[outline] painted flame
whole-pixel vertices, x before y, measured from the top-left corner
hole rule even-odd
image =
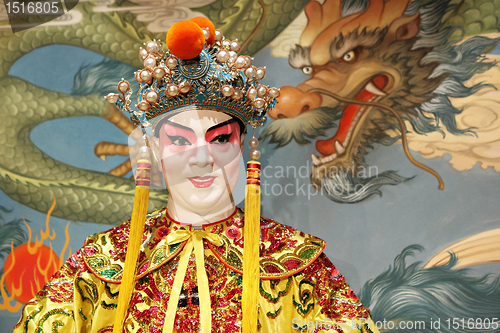
[[[23,275],[19,276],[19,285],[12,286],[13,290],[10,296],[5,288],[5,277],[12,271],[15,266],[16,262],[15,252],[13,246],[11,242],[11,250],[12,260],[9,267],[5,267],[2,275],[0,279],[0,293],[4,303],[0,303],[0,310],[6,310],[12,312],[16,312],[24,305],[14,299],[20,296],[25,288],[29,287],[32,294],[34,295],[50,280],[49,270],[51,266],[61,267],[64,263],[65,253],[68,248],[70,238],[68,231],[70,222],[68,222],[65,229],[65,242],[58,259],[57,255],[53,255],[52,244],[49,240],[50,256],[46,265],[41,265],[41,256],[38,257],[34,272],[35,280],[28,286],[23,286],[21,283]],[[24,223],[28,229],[29,236],[27,244],[28,254],[35,255],[46,239],[53,240],[57,237],[55,230],[50,228],[50,217],[56,205],[55,198],[47,214],[45,229],[40,231],[40,239],[37,235],[34,242],[31,241],[32,237],[32,230],[23,217]],[[68,257],[72,255],[70,246]],[[42,275],[42,279],[37,278]]]
[[[18,296],[22,294],[22,285],[18,288],[13,288],[12,295],[8,295],[8,294],[4,287],[5,276],[12,270],[15,264],[15,258],[14,254],[13,255],[13,259],[10,266],[5,270],[5,266],[0,281],[0,294],[4,302],[2,305],[0,302],[0,310],[7,310],[11,312],[17,312],[22,306],[22,304],[14,300],[14,297]],[[11,253],[14,253],[13,251],[13,243],[11,243]],[[22,275],[21,278],[22,280]]]

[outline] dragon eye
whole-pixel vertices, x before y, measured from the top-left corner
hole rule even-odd
[[[313,68],[310,66],[306,66],[302,68],[303,73],[307,75],[311,75],[313,71]]]
[[[347,63],[351,63],[355,61],[357,57],[357,52],[356,50],[352,50],[346,53],[342,56],[342,61],[343,61]]]

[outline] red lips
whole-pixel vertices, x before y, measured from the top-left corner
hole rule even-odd
[[[196,188],[205,188],[210,187],[213,183],[216,177],[210,176],[206,176],[202,177],[196,176],[197,177],[192,177],[188,178],[191,182]]]

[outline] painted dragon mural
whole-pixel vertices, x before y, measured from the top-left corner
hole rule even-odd
[[[498,318],[499,311],[500,281],[498,277],[491,280],[487,276],[473,277],[467,268],[458,268],[459,257],[453,254],[447,253],[447,260],[440,266],[424,265],[419,261],[407,265],[407,260],[424,249],[418,245],[409,245],[394,260],[393,266],[388,268],[385,272],[365,283],[360,294],[361,301],[369,307],[375,320],[385,320],[386,324],[381,323],[381,332],[401,333],[406,332],[435,333],[449,333],[498,332],[498,327],[491,324],[491,318]],[[453,324],[453,318],[473,318],[475,324],[462,326]],[[400,322],[405,322],[405,326],[399,326]],[[408,319],[413,326],[408,326]]]
[[[496,62],[486,60],[483,55],[497,45],[500,39],[478,36],[462,39],[465,35],[472,33],[471,29],[453,26],[466,13],[475,15],[475,32],[498,32],[498,20],[491,21],[489,16],[496,12],[493,3],[478,1],[480,9],[474,8],[472,1],[432,1],[388,0],[353,1],[327,0],[322,4],[313,0],[305,7],[308,23],[300,38],[300,42],[290,52],[288,63],[311,77],[296,87],[286,86],[282,88],[278,105],[269,115],[275,119],[261,135],[281,147],[294,140],[300,144],[307,144],[314,139],[318,155],[312,154],[311,182],[319,187],[333,201],[350,203],[359,202],[376,193],[384,185],[395,185],[408,179],[391,170],[369,177],[359,175],[358,170],[366,167],[365,157],[374,144],[392,145],[402,136],[389,133],[402,133],[406,152],[412,163],[434,174],[439,180],[441,190],[444,184],[435,172],[412,159],[407,149],[404,135],[408,130],[420,135],[436,132],[461,136],[474,134],[474,128],[459,128],[456,118],[463,111],[450,103],[450,98],[465,98],[490,85],[481,82],[470,86],[463,84],[470,78],[491,68]],[[489,17],[481,22],[481,12]],[[334,135],[329,132],[338,127]],[[409,126],[402,125],[404,120]]]
[[[37,147],[29,135],[35,127],[47,121],[77,117],[101,117],[128,135],[132,129],[130,122],[101,98],[114,88],[117,77],[131,75],[131,68],[141,66],[136,50],[149,38],[163,38],[169,23],[201,13],[210,18],[230,38],[239,37],[245,53],[255,54],[285,29],[304,8],[309,20],[298,45],[290,53],[290,64],[312,77],[297,87],[284,87],[280,106],[271,116],[275,119],[261,135],[281,147],[294,140],[303,145],[317,139],[318,156],[313,156],[313,183],[324,188],[330,199],[340,202],[359,202],[380,190],[383,185],[401,183],[407,179],[392,171],[386,171],[370,179],[345,171],[366,166],[364,158],[375,143],[394,145],[401,133],[396,119],[387,107],[397,112],[415,136],[446,131],[455,136],[473,135],[476,129],[460,126],[457,120],[463,110],[449,98],[466,100],[490,87],[480,80],[471,85],[465,82],[495,65],[482,56],[498,44],[499,40],[476,35],[499,32],[500,2],[479,0],[389,0],[299,1],[197,0],[189,3],[192,9],[183,7],[175,1],[122,0],[105,2],[81,2],[57,22],[15,33],[0,29],[0,190],[19,203],[47,214],[55,198],[52,215],[66,219],[114,224],[129,219],[133,194],[133,182],[126,177],[131,164],[127,161],[106,173],[83,169],[63,163]],[[372,310],[375,319],[394,320],[463,317],[486,318],[499,317],[499,278],[474,277],[464,267],[498,262],[499,229],[464,238],[454,246],[447,247],[426,264],[405,262],[422,247],[415,245],[407,247],[396,258],[392,267],[365,283],[359,298]],[[58,44],[69,45],[92,51],[108,58],[99,64],[80,68],[72,92],[67,94],[49,90],[10,74],[10,68],[23,56],[36,50]],[[4,260],[12,248],[27,242],[28,236],[19,218],[5,224],[1,215],[8,210],[0,206],[0,260]],[[102,158],[113,155],[129,156],[127,146],[111,142],[101,142],[95,148],[95,154]],[[151,209],[165,204],[169,196],[156,192],[151,198]],[[427,328],[421,332],[491,332],[495,330],[456,330]],[[147,15],[151,6],[163,6],[152,15]],[[378,260],[382,268],[394,256]],[[162,11],[173,15],[166,18]],[[372,105],[357,105],[361,101]]]
[[[482,58],[482,53],[499,43],[496,39],[473,37],[461,42],[456,38],[475,33],[498,31],[498,20],[479,16],[480,30],[459,30],[453,24],[465,11],[480,7],[481,11],[496,13],[494,2],[480,1],[475,8],[470,3],[447,1],[347,1],[329,0],[322,4],[312,0],[305,9],[310,22],[302,34],[299,44],[290,52],[290,64],[312,76],[298,87],[283,87],[280,105],[269,115],[277,119],[267,127],[262,136],[283,147],[292,139],[304,145],[338,125],[337,133],[327,140],[318,139],[315,144],[321,156],[312,155],[312,183],[323,187],[330,199],[340,202],[358,202],[375,193],[385,184],[397,184],[407,179],[392,171],[386,171],[369,178],[359,177],[356,172],[343,172],[365,166],[364,157],[375,142],[389,145],[398,140],[398,135],[391,136],[386,133],[397,128],[397,120],[386,109],[365,105],[339,103],[339,97],[384,104],[393,108],[417,135],[440,131],[444,128],[454,135],[471,135],[474,129],[457,127],[455,118],[462,111],[450,104],[449,97],[467,97],[487,86],[481,82],[467,88],[462,82],[494,65]],[[85,2],[78,4],[68,22],[34,28],[15,33],[5,30],[1,31],[1,51],[0,93],[2,122],[0,154],[0,189],[14,200],[42,212],[46,212],[54,196],[61,205],[55,208],[54,216],[101,223],[117,223],[129,217],[133,192],[132,181],[123,177],[131,169],[128,160],[107,174],[81,169],[60,162],[38,149],[30,138],[30,132],[42,122],[68,117],[97,116],[108,120],[129,135],[132,128],[128,120],[103,101],[101,95],[113,88],[95,83],[95,87],[70,95],[47,90],[8,74],[9,70],[20,57],[36,49],[55,44],[78,46],[135,67],[140,65],[134,50],[149,38],[161,38],[168,27],[153,23],[163,22],[161,16],[150,22],[140,20],[149,3],[143,1],[144,7],[138,7],[129,2],[117,1],[111,7]],[[228,37],[239,35],[246,53],[255,53],[266,45],[296,17],[307,2],[269,1],[255,2],[235,1],[229,4],[218,1],[201,1],[197,10],[212,19]],[[128,155],[127,146],[106,142],[96,145],[96,154],[104,159],[108,155]],[[150,209],[165,204],[168,196],[153,192]],[[312,92],[329,86],[329,91]]]

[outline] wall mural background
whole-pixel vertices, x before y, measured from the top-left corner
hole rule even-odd
[[[299,1],[228,1],[194,0],[188,9],[175,1],[162,0],[159,9],[152,10],[154,1],[122,1],[80,2],[70,11],[50,23],[14,33],[9,28],[5,7],[1,7],[0,66],[0,263],[0,333],[9,332],[18,320],[20,308],[68,256],[81,246],[87,236],[129,219],[133,189],[126,145],[131,124],[101,97],[114,90],[121,76],[133,83],[133,71],[139,66],[138,47],[151,38],[162,38],[172,22],[204,14],[230,39],[239,38],[245,53],[255,54],[255,65],[267,64],[266,84],[285,87],[282,105],[259,133],[265,141],[260,144],[263,155],[262,214],[327,240],[326,253],[378,321],[425,320],[427,332],[497,331],[476,325],[500,316],[500,208],[498,194],[500,163],[500,70],[496,62],[500,59],[500,1],[353,0],[317,2]],[[435,176],[411,164],[403,152],[398,125],[389,110],[374,106],[359,107],[338,102],[330,93],[353,99],[376,102],[392,107],[405,121],[410,151],[414,158],[435,171],[443,180],[444,190],[440,192]],[[168,195],[157,192],[151,199],[151,208],[165,204]],[[466,327],[452,328],[445,320],[464,317]],[[476,324],[467,326],[467,319],[473,318]],[[430,325],[440,318],[442,326]],[[328,92],[311,92],[320,88]]]

